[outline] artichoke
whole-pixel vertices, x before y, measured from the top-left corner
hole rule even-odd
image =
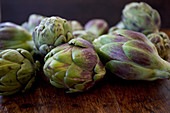
[[[67,93],[81,92],[85,91],[91,88],[95,83],[103,78],[105,74],[105,69],[100,60],[92,45],[87,41],[80,38],[76,38],[78,39],[73,39],[68,43],[70,44],[64,44],[57,47],[50,51],[45,57],[45,64],[43,68],[45,75],[50,79],[50,83],[54,86],[58,88],[64,88],[68,89]]]
[[[114,74],[124,79],[131,80],[145,80],[150,81],[158,79],[169,78],[170,76],[170,63],[164,60],[159,56],[155,46],[148,40],[146,36],[141,33],[133,31],[120,29],[116,30],[114,35],[105,35],[101,36],[97,39],[94,40],[93,44],[96,50],[100,57],[104,59],[104,62],[106,62],[106,68],[108,69]]]
[[[0,95],[11,95],[20,91],[24,92],[28,90],[32,85],[35,80],[36,75],[36,71],[38,62],[34,63],[34,61],[30,53],[27,51],[23,49],[16,49],[18,50],[11,49],[7,49],[0,52],[0,89]]]
[[[88,32],[81,30],[78,31],[73,31],[73,36],[74,34],[75,38],[81,38],[90,42],[91,44],[94,40],[95,39],[99,37],[97,37],[93,34],[90,32]]]
[[[159,31],[160,25],[161,25],[161,21],[159,13],[154,9],[146,3],[142,2],[138,3],[137,2],[134,2],[127,4],[123,10],[122,13],[122,21],[126,29],[136,31],[141,32],[146,35],[152,33],[152,32],[156,32]]]
[[[162,58],[166,60],[168,60],[168,54],[170,54],[170,40],[167,34],[163,32],[158,32],[156,33],[152,33],[147,36],[150,41],[154,44],[157,49],[158,53],[160,56]]]
[[[101,19],[93,19],[89,21],[85,24],[85,28],[84,26],[85,31],[93,33],[94,35],[99,36],[103,34],[107,33],[108,29],[108,24],[105,20]]]
[[[33,48],[33,43],[31,34],[25,30],[25,29],[20,26],[9,22],[4,22],[6,23],[0,23],[0,51],[7,49],[14,49],[21,48],[31,51]]]
[[[66,43],[73,38],[74,38],[73,33],[72,35],[72,30],[71,25],[67,22],[68,21],[59,17],[49,17],[51,18],[47,18],[43,19],[39,25],[39,26],[36,27],[33,32],[33,40],[35,44],[35,49],[41,53],[42,55],[46,55],[49,51],[55,47],[64,43]]]
[[[72,28],[72,31],[76,31],[83,30],[83,27],[80,22],[79,22],[75,20],[71,20],[67,22],[71,23],[70,24]]]
[[[40,15],[35,14],[31,14],[29,17],[28,22],[24,22],[22,25],[22,27],[23,27],[27,30],[32,34],[33,30],[34,32],[35,27],[39,25],[40,23],[45,17]]]

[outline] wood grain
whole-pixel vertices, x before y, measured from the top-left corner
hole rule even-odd
[[[32,89],[28,93],[22,94],[18,94],[11,96],[3,96],[5,97],[0,96],[0,113],[170,113],[170,80],[157,80],[152,82],[142,81],[131,81],[123,80],[117,77],[112,74],[108,73],[102,81],[98,83],[90,90],[84,93],[68,94],[62,89],[58,89],[50,85],[47,80],[42,79],[46,77],[44,77],[43,73],[39,73],[37,82]],[[162,30],[169,34],[170,34],[170,30]]]

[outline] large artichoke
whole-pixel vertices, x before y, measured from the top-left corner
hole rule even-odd
[[[126,30],[116,30],[114,35],[104,35],[94,40],[94,45],[96,50],[100,57],[104,59],[106,63],[106,68],[116,75],[124,79],[131,80],[146,80],[150,81],[158,79],[169,78],[170,76],[170,63],[164,60],[159,56],[155,46],[148,40],[146,36],[140,33],[132,31]]]
[[[166,60],[168,60],[168,57],[170,53],[170,40],[167,34],[163,32],[159,32],[155,33],[152,33],[147,36],[150,41],[154,44],[157,49],[158,53],[161,57],[162,58]]]
[[[85,31],[90,32],[97,36],[103,35],[103,34],[107,33],[108,29],[108,24],[105,20],[101,19],[93,19],[89,21],[85,24],[84,30],[85,28]]]
[[[133,2],[128,4],[127,4],[123,10],[122,15],[122,21],[126,29],[127,29],[140,32],[144,33],[146,35],[150,33],[159,31],[160,25],[161,25],[161,21],[159,13],[154,9],[146,3],[142,2],[138,3],[137,2]]]
[[[27,30],[32,34],[33,30],[34,32],[35,27],[39,25],[40,23],[45,17],[40,15],[35,14],[31,14],[29,17],[28,22],[24,22],[22,25],[22,27],[23,27]]]
[[[33,48],[33,43],[31,34],[25,30],[25,29],[20,26],[9,22],[4,22],[6,23],[1,23],[0,26],[0,51],[4,50],[5,49],[14,49],[21,48],[31,51]]]
[[[0,95],[11,95],[20,91],[24,92],[28,90],[32,85],[35,80],[37,65],[35,64],[33,59],[30,53],[27,51],[23,49],[19,49],[15,50],[11,49],[6,49],[8,50],[2,50],[4,51],[0,52]]]
[[[35,44],[35,49],[37,49],[40,53],[44,55],[48,53],[49,51],[55,47],[64,43],[66,43],[74,37],[72,34],[72,30],[71,25],[67,22],[68,21],[59,17],[49,17],[51,18],[47,18],[43,19],[39,25],[39,26],[36,27],[33,33],[33,40]]]
[[[76,38],[78,39],[73,39],[68,43],[70,44],[64,44],[57,47],[52,50],[46,55],[45,60],[45,64],[43,68],[45,75],[50,79],[50,83],[56,87],[59,88],[67,88],[69,93],[78,92],[82,92],[87,90],[92,87],[95,83],[95,82],[100,80],[104,77],[105,73],[105,69],[100,60],[97,54],[94,50],[92,44],[91,44],[87,41],[80,38]]]

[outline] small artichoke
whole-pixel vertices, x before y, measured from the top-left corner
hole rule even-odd
[[[16,49],[18,50],[11,49],[7,49],[0,52],[0,89],[0,95],[11,95],[20,91],[24,92],[28,90],[32,85],[35,80],[37,65],[35,64],[33,59],[30,53],[27,51],[23,49]]]
[[[106,68],[108,69],[114,74],[124,79],[131,80],[145,80],[150,81],[158,79],[169,78],[170,76],[170,63],[164,60],[159,56],[155,46],[148,40],[146,36],[141,33],[133,31],[120,29],[116,30],[114,35],[105,35],[101,36],[97,39],[94,40],[93,44],[96,50],[100,57],[104,59],[106,63]]]
[[[128,4],[127,4],[123,10],[122,13],[122,21],[126,29],[136,31],[141,32],[146,35],[150,34],[150,33],[159,31],[160,25],[161,25],[161,21],[159,13],[154,9],[146,3],[142,2],[138,3],[137,2],[133,2]]]
[[[45,64],[43,68],[45,75],[50,79],[50,83],[56,87],[59,88],[64,88],[68,89],[68,93],[81,92],[85,91],[92,87],[95,83],[103,78],[105,74],[105,69],[100,60],[97,54],[93,48],[92,44],[91,44],[87,41],[80,38],[76,38],[78,39],[73,39],[68,43],[70,44],[64,44],[57,47],[50,51],[45,57]]]
[[[85,28],[85,31],[90,32],[97,36],[103,35],[103,34],[107,33],[108,29],[108,24],[105,20],[101,19],[93,19],[89,21],[85,24],[84,30]]]
[[[83,30],[84,29],[80,22],[79,22],[75,20],[72,20],[68,21],[70,24],[72,28],[73,33],[75,31]]]
[[[72,30],[71,25],[67,22],[68,21],[59,17],[50,17],[42,20],[40,24],[36,27],[33,33],[33,40],[35,44],[35,49],[41,53],[42,55],[46,55],[49,51],[57,46],[67,42],[73,38],[74,38],[73,33],[72,35]]]
[[[27,50],[32,51],[34,43],[33,45],[33,43],[31,34],[25,30],[25,29],[20,26],[9,22],[4,22],[6,23],[0,23],[0,51],[7,49],[13,49],[22,48]]]
[[[27,30],[32,34],[33,30],[34,32],[35,27],[39,25],[40,23],[45,17],[40,15],[35,14],[31,14],[29,17],[28,22],[23,23],[22,26],[23,27]]]
[[[78,31],[73,31],[73,36],[74,34],[75,38],[81,38],[90,42],[91,44],[94,40],[95,39],[99,37],[97,37],[93,34],[90,32],[88,32],[81,30]]]
[[[170,54],[170,40],[167,34],[163,32],[158,32],[156,33],[152,33],[147,36],[150,41],[154,44],[157,49],[158,53],[160,56],[162,58],[166,60],[168,60],[168,54]]]

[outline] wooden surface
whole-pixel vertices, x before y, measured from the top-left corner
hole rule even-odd
[[[107,73],[106,77],[100,82],[95,85],[92,89],[88,91],[83,93],[71,94],[66,94],[63,89],[58,89],[52,86],[47,82],[40,77],[38,81],[34,86],[31,91],[25,94],[17,94],[12,96],[4,97],[0,96],[0,113],[170,113],[170,80],[157,80],[152,82],[142,81],[129,81],[123,80],[108,73]],[[163,30],[170,34],[170,30]],[[44,75],[39,73],[39,77]]]

